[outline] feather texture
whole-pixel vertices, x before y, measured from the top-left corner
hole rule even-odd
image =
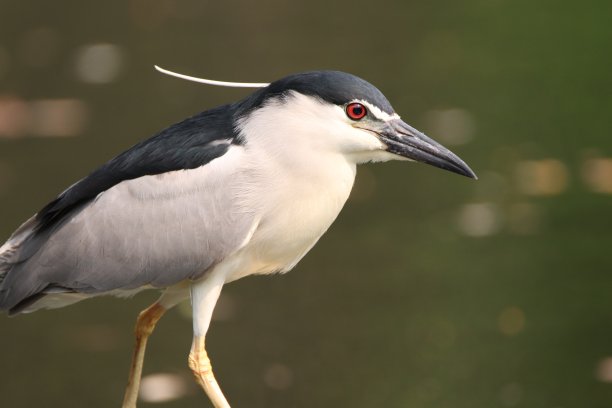
[[[343,105],[354,100],[368,100],[381,109],[379,115],[393,115],[393,109],[379,90],[361,79],[345,73],[330,71],[319,71],[293,75],[274,82],[240,101],[198,114],[166,129],[117,156],[62,193],[17,230],[0,249],[0,308],[15,313],[34,310],[40,307],[58,307],[91,295],[131,293],[144,288],[173,286],[187,280],[196,280],[213,270],[222,274],[226,282],[248,275],[288,271],[307,253],[336,218],[350,193],[357,163],[391,158],[375,135],[354,126],[344,113]],[[49,294],[47,303],[40,299]]]

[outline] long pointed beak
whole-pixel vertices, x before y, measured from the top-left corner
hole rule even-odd
[[[387,146],[388,151],[412,160],[429,164],[470,178],[477,179],[477,177],[467,164],[456,155],[443,146],[399,119],[394,119],[387,122],[385,127],[377,132],[382,140]]]

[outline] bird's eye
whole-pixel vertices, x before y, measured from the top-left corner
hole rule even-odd
[[[360,120],[367,115],[367,110],[365,106],[359,103],[351,103],[346,106],[346,113],[349,118],[353,120]]]

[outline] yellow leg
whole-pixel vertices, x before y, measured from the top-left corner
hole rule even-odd
[[[139,390],[145,351],[148,338],[153,331],[157,323],[167,309],[157,302],[147,308],[138,315],[135,331],[136,340],[127,387],[125,393],[122,408],[135,408]]]
[[[231,408],[223,394],[214,376],[210,360],[205,349],[205,338],[202,336],[194,336],[192,347],[189,357],[189,366],[194,374],[198,383],[206,393],[215,408]]]

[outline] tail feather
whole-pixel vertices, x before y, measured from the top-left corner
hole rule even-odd
[[[0,248],[0,309],[2,309],[3,300],[9,288],[4,288],[4,283],[5,279],[16,263],[23,261],[21,252],[23,245],[33,234],[37,223],[36,216],[33,216],[20,226]]]

